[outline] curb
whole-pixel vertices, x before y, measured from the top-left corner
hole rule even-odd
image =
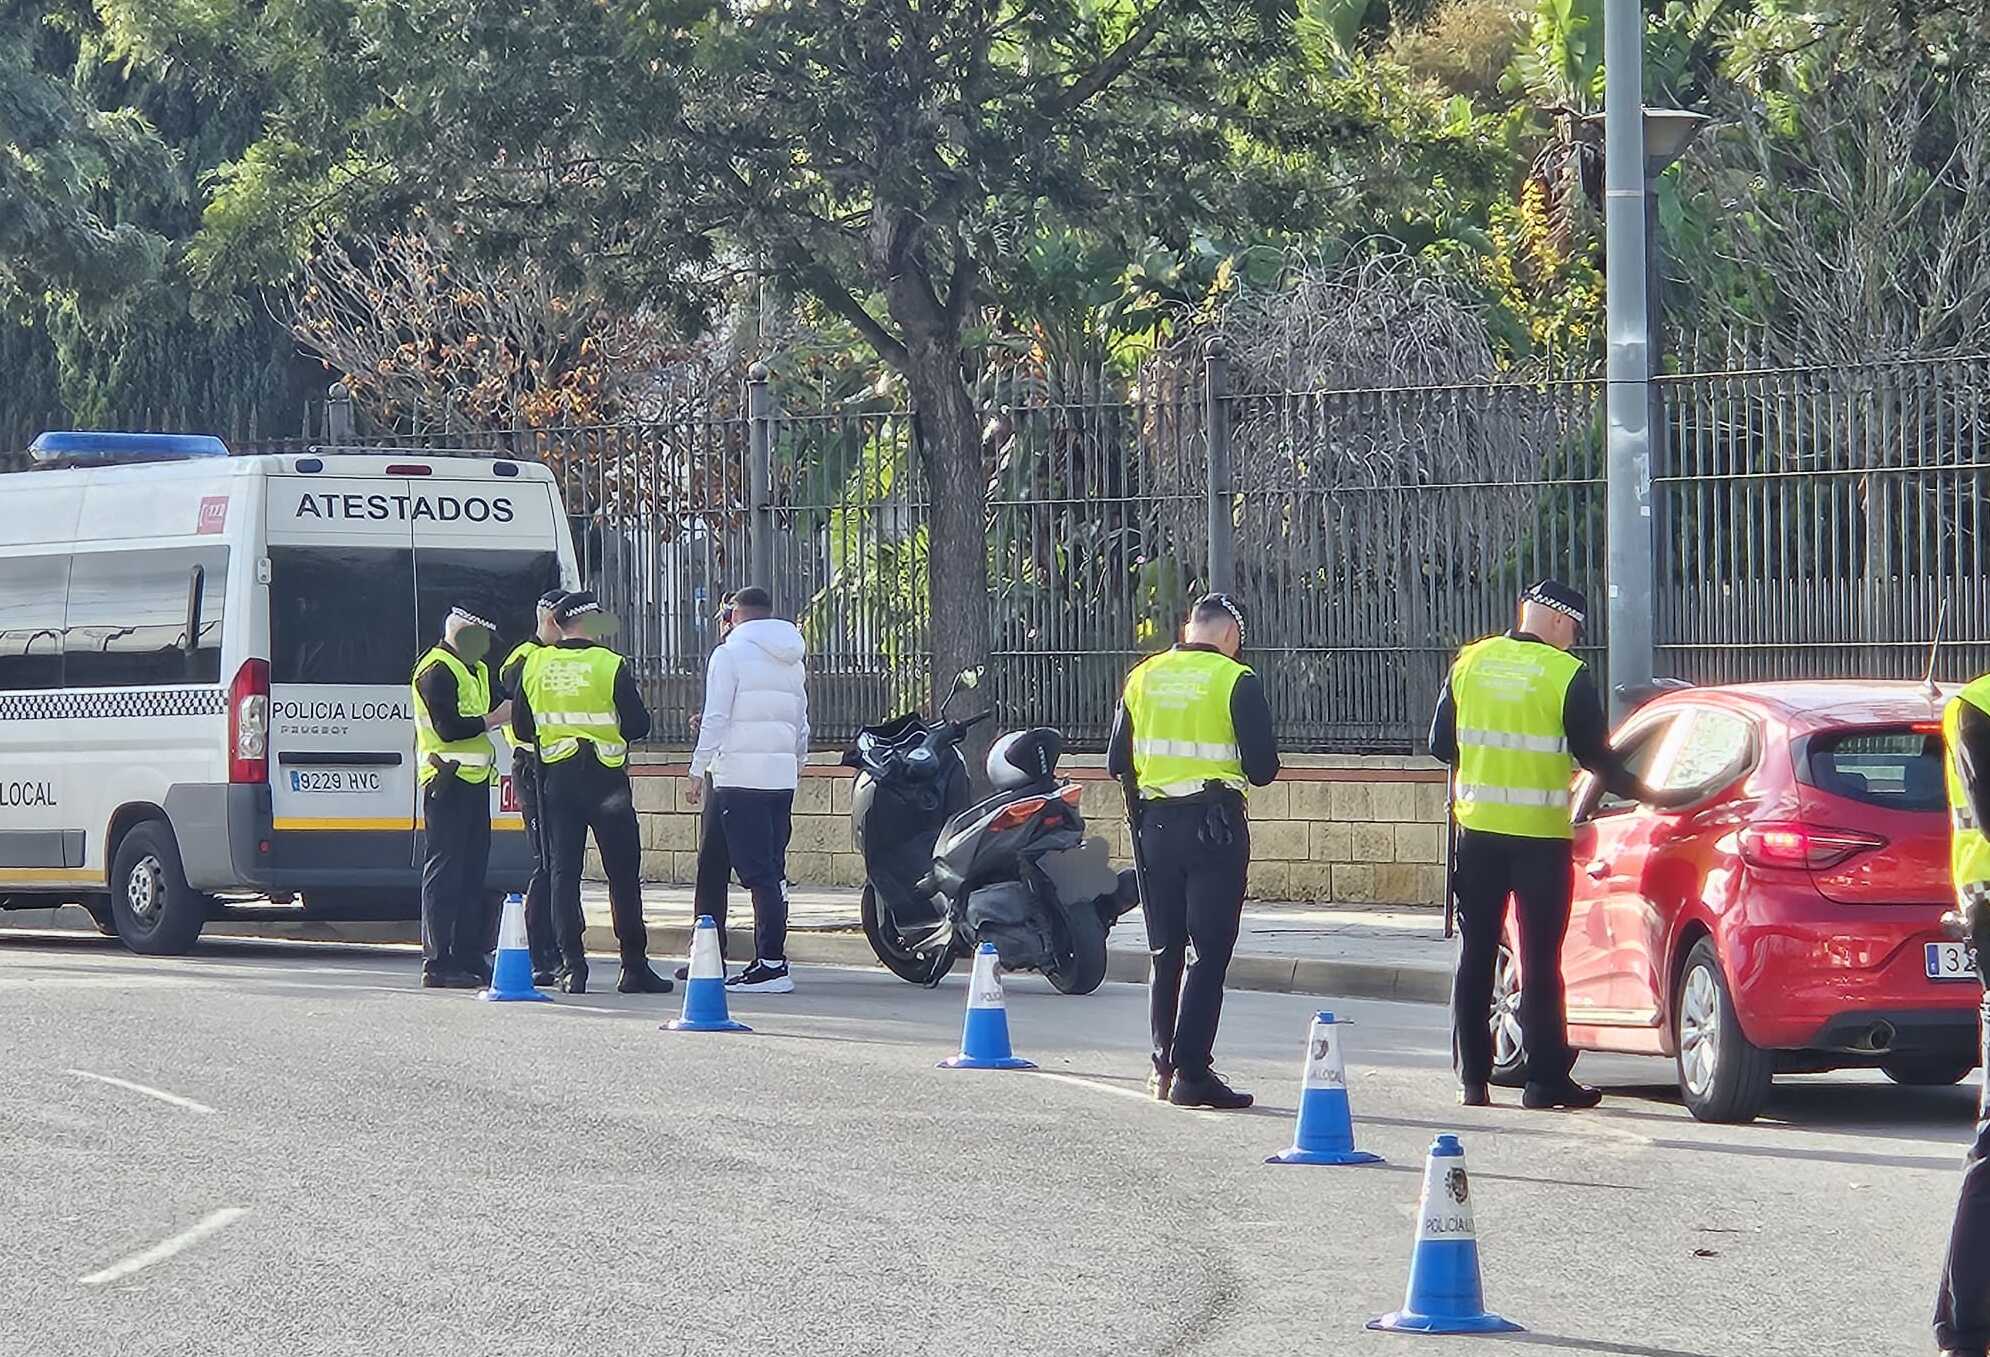
[[[1439,1004],[1449,1003],[1452,981],[1450,968],[1318,958],[1234,955],[1226,977],[1226,988],[1234,990]],[[219,921],[203,930],[203,936],[360,944],[418,944],[420,927],[412,922],[299,921]],[[799,929],[790,932],[790,960],[813,964],[878,967],[876,958],[865,936],[855,931]],[[10,914],[0,931],[28,928],[94,932],[78,911],[34,911]],[[658,957],[688,955],[693,928],[688,924],[649,923],[650,952]],[[1110,948],[1106,979],[1145,984],[1149,959],[1145,949]],[[596,924],[585,928],[584,945],[590,953],[615,955],[618,949],[612,927]],[[727,956],[750,956],[754,940],[749,929],[727,928]]]

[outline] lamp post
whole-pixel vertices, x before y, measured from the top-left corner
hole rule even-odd
[[[1605,0],[1605,107],[1604,111],[1607,369],[1606,473],[1608,680],[1612,713],[1620,716],[1633,692],[1648,685],[1653,675],[1654,547],[1653,469],[1658,434],[1652,380],[1656,368],[1655,225],[1653,179],[1682,153],[1703,119],[1691,114],[1646,110],[1642,104],[1644,18],[1639,0]],[[1643,267],[1621,266],[1635,260]]]

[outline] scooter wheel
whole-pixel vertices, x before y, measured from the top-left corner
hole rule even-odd
[[[879,961],[895,975],[910,983],[934,987],[952,969],[955,955],[951,949],[944,949],[937,956],[931,951],[913,951],[898,940],[895,930],[882,920],[873,887],[866,883],[862,893],[860,911],[863,930]]]

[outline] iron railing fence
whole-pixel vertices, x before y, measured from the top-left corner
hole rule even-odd
[[[991,685],[1006,722],[1057,725],[1077,748],[1101,747],[1126,669],[1169,641],[1187,602],[1205,586],[1210,514],[1208,411],[1227,421],[1237,588],[1251,615],[1250,657],[1264,675],[1286,748],[1320,752],[1414,752],[1455,648],[1508,623],[1516,593],[1538,576],[1561,576],[1593,600],[1583,654],[1600,662],[1605,608],[1603,383],[1591,374],[1361,391],[1229,393],[1173,370],[1143,373],[1138,387],[1092,378],[1037,383],[991,412],[989,497]],[[1807,367],[1749,363],[1662,378],[1655,394],[1666,442],[1655,473],[1657,670],[1693,682],[1918,675],[1945,607],[1944,677],[1990,668],[1990,588],[1985,585],[1990,356]],[[718,596],[751,575],[758,540],[778,602],[810,639],[815,729],[822,744],[846,741],[859,725],[929,702],[925,492],[913,418],[880,398],[772,411],[756,436],[751,398],[709,418],[536,432],[364,438],[381,446],[475,446],[547,462],[560,478],[586,577],[618,614],[658,718],[658,740],[678,741],[697,702]],[[753,457],[767,459],[765,503],[754,503]]]

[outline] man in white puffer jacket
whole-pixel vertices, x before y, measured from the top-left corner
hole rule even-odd
[[[710,660],[698,740],[689,771],[688,803],[697,805],[709,770],[734,873],[751,894],[754,906],[756,955],[753,964],[727,981],[729,989],[783,994],[794,989],[784,952],[788,917],[785,866],[793,802],[809,740],[803,635],[792,623],[772,616],[771,597],[763,587],[748,587],[733,596],[734,626]]]

